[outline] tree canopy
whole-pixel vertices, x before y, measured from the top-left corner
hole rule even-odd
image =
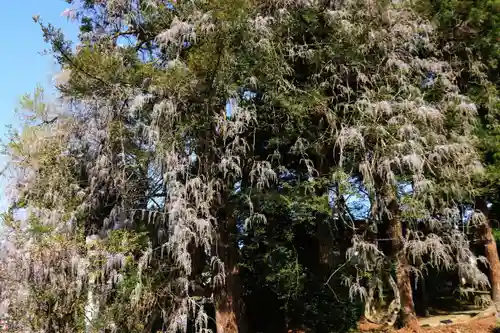
[[[22,130],[13,132],[4,149],[10,160],[11,207],[3,216],[4,223],[0,277],[2,313],[17,332],[285,332],[298,330],[316,332],[347,332],[363,314],[367,320],[384,325],[405,325],[418,330],[417,312],[427,309],[435,292],[424,281],[451,276],[453,288],[476,297],[475,302],[495,303],[500,311],[500,265],[491,227],[498,207],[498,135],[497,110],[498,6],[495,1],[251,0],[66,0],[71,7],[63,13],[81,28],[77,45],[65,39],[64,32],[35,16],[61,72],[57,77],[58,101],[47,101],[41,88],[21,99],[26,115]],[[476,296],[480,290],[491,290],[492,297]]]

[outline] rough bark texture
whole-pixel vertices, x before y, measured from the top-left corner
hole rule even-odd
[[[219,256],[224,261],[225,273],[225,285],[218,290],[215,305],[217,333],[246,333],[246,321],[243,302],[241,296],[241,282],[237,265],[238,261],[238,249],[236,241],[231,239],[230,235],[236,235],[236,226],[235,219],[232,217],[227,220],[227,224],[220,228],[217,248]]]
[[[492,233],[492,229],[490,221],[488,218],[489,212],[486,202],[483,198],[476,198],[476,204],[475,202],[476,209],[482,212],[487,219],[487,223],[483,224],[479,229],[479,235],[483,244],[485,245],[485,255],[489,262],[489,275],[491,286],[491,296],[496,308],[497,314],[500,310],[500,261],[495,240]]]
[[[411,284],[410,275],[408,271],[408,263],[406,257],[400,253],[398,256],[398,261],[396,271],[397,285],[400,293],[401,301],[401,315],[403,324],[408,327],[416,331],[420,330],[419,329],[419,324],[416,316],[414,307],[412,286]]]
[[[392,241],[392,249],[394,257],[396,261],[396,281],[401,300],[401,318],[404,325],[416,331],[419,331],[419,326],[414,307],[412,286],[410,278],[409,266],[408,261],[403,251],[403,240],[404,238],[403,227],[400,217],[399,205],[393,195],[389,202],[389,207],[390,215],[388,220],[389,224],[389,231]]]

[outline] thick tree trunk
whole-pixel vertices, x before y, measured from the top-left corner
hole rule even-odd
[[[225,275],[225,283],[218,291],[215,304],[216,320],[217,333],[246,333],[247,326],[242,297],[242,290],[238,267],[237,268],[238,258],[238,249],[236,241],[231,236],[236,235],[236,225],[234,217],[230,216],[227,220],[226,225],[220,227],[217,250],[220,258],[224,263]]]
[[[416,316],[414,307],[412,286],[411,284],[410,275],[408,271],[408,263],[406,257],[403,255],[398,255],[398,260],[396,270],[397,285],[400,293],[401,301],[401,316],[403,324],[408,327],[414,330],[418,330],[419,324]]]
[[[420,330],[414,307],[412,286],[410,278],[409,265],[403,249],[403,238],[404,240],[403,226],[401,222],[399,206],[396,198],[395,198],[393,194],[389,201],[389,207],[390,216],[388,217],[390,238],[392,239],[392,249],[396,264],[396,281],[401,300],[401,317],[404,325],[416,331]]]
[[[497,313],[500,312],[500,261],[495,240],[492,233],[492,228],[488,217],[489,213],[486,202],[483,198],[477,197],[475,204],[475,208],[484,214],[487,220],[479,229],[479,235],[483,244],[485,245],[485,255],[489,262],[489,275],[491,286],[491,294]]]

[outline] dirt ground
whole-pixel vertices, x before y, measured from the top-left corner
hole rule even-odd
[[[423,327],[420,329],[422,333],[500,333],[500,328],[497,328],[496,320],[496,316],[489,316],[485,318],[473,319],[465,323],[449,324],[450,325],[443,324],[436,327]],[[413,333],[416,331],[405,328],[397,330],[391,330],[383,329],[367,322],[360,322],[359,329],[361,332],[380,333]]]

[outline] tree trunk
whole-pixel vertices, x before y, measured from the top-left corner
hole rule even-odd
[[[397,285],[400,293],[401,301],[401,316],[403,324],[408,327],[414,330],[418,330],[419,324],[416,316],[414,307],[412,286],[411,284],[410,275],[408,271],[408,263],[406,257],[400,253],[398,255],[398,259],[397,263],[396,270]]]
[[[390,214],[388,218],[390,236],[392,240],[392,249],[396,264],[396,281],[401,300],[401,317],[404,325],[416,331],[420,330],[414,307],[412,286],[410,278],[409,265],[405,254],[403,251],[403,242],[404,236],[402,223],[401,223],[399,206],[397,200],[394,195],[391,195],[388,206]]]
[[[246,333],[247,326],[242,298],[242,291],[239,270],[237,266],[238,260],[238,249],[236,241],[232,237],[237,233],[235,218],[231,216],[227,219],[226,225],[220,225],[218,243],[217,249],[219,257],[224,262],[225,278],[224,285],[219,288],[217,294],[215,303],[216,323],[217,333]]]
[[[500,261],[495,240],[492,233],[492,228],[488,217],[489,213],[486,202],[483,198],[477,197],[475,204],[475,208],[485,215],[486,221],[479,229],[479,235],[483,244],[485,245],[485,255],[489,263],[489,275],[491,286],[491,296],[495,306],[496,312],[500,312]]]
[[[429,301],[427,292],[426,287],[426,282],[425,277],[421,277],[420,280],[420,293],[422,300],[422,312],[425,317],[427,317],[430,315],[428,305],[429,307]]]

